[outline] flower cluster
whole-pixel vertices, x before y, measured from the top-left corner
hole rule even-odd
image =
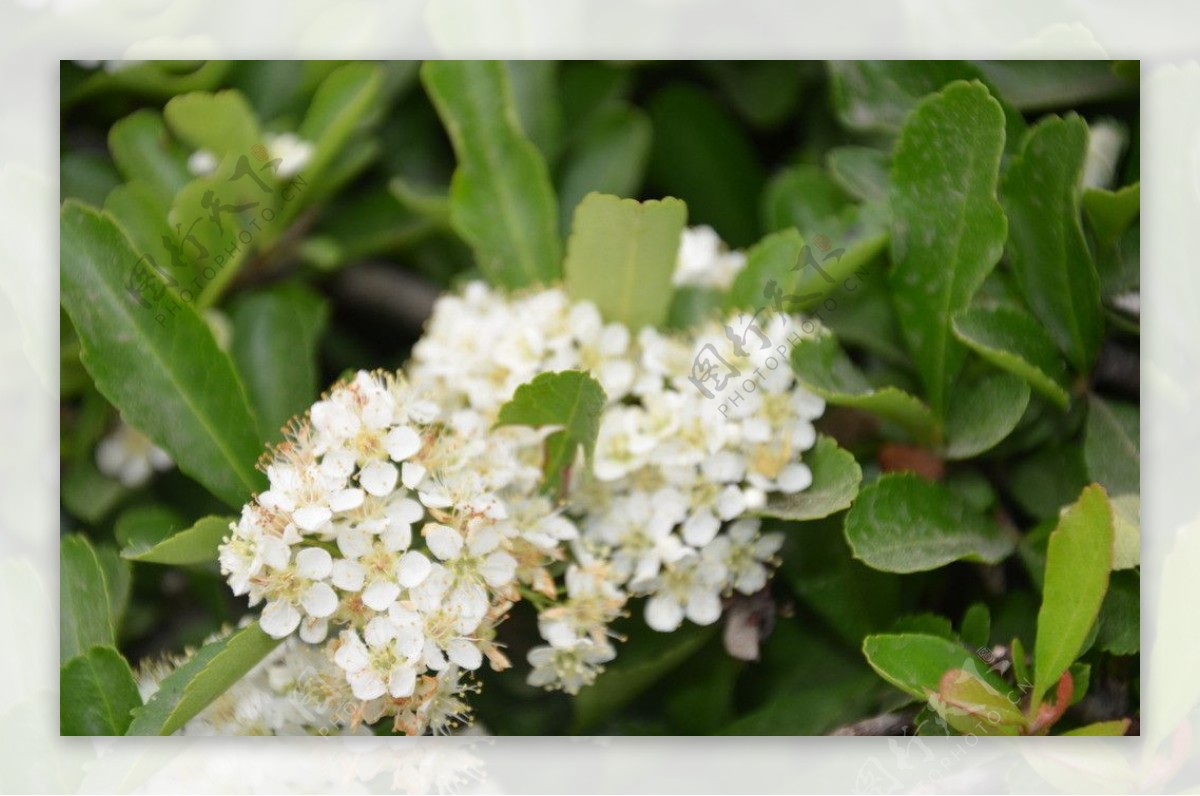
[[[119,481],[128,488],[136,488],[148,482],[155,471],[166,471],[175,466],[167,453],[156,446],[148,438],[122,420],[111,433],[101,440],[96,449],[96,464],[101,473]]]

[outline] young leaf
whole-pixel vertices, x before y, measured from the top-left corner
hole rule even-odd
[[[1062,409],[1066,409],[1069,401],[1066,367],[1052,340],[1042,325],[1025,312],[1009,307],[998,306],[989,308],[973,307],[954,317],[952,323],[955,336],[984,359],[999,368],[1023,378],[1031,387],[1047,397]]]
[[[561,428],[545,439],[547,488],[555,492],[562,481],[564,471],[573,464],[579,447],[583,447],[585,463],[589,468],[600,425],[601,415],[607,400],[604,390],[594,378],[580,370],[541,374],[528,383],[517,388],[512,399],[501,407],[496,426],[525,425],[535,427],[553,426]]]
[[[282,429],[292,417],[302,413],[313,401],[318,391],[317,345],[328,315],[327,303],[310,289],[299,284],[285,284],[268,290],[240,296],[231,309],[233,331],[230,352],[253,402],[268,444],[282,441]]]
[[[104,571],[91,544],[82,535],[71,535],[62,538],[60,545],[60,661],[66,661],[83,654],[93,646],[115,646],[114,624]]]
[[[1114,549],[1113,570],[1131,569],[1140,566],[1140,496],[1136,494],[1124,494],[1109,499],[1114,515]]]
[[[856,557],[875,569],[904,573],[932,570],[959,559],[997,563],[1013,551],[1013,544],[990,519],[974,511],[953,493],[938,484],[930,483],[909,472],[882,475],[876,482],[863,488],[846,518],[845,533]]]
[[[837,446],[836,442],[827,437],[820,436],[811,450],[803,454],[801,461],[810,468],[812,475],[812,484],[803,491],[790,495],[774,494],[760,513],[765,516],[797,521],[820,519],[847,508],[853,503],[862,479],[862,470],[853,455]]]
[[[1087,419],[1084,443],[1084,456],[1089,477],[1104,486],[1111,494],[1140,493],[1140,412],[1137,406],[1105,400],[1089,394]]]
[[[1126,734],[1130,725],[1130,719],[1117,720],[1095,723],[1062,733],[1063,736],[1122,736]]]
[[[253,468],[261,450],[256,421],[229,358],[219,350],[207,324],[188,306],[161,295],[166,287],[151,268],[141,274],[152,288],[138,295],[131,294],[131,272],[139,263],[126,238],[109,218],[70,201],[63,207],[61,223],[61,299],[79,334],[83,347],[82,359],[102,394],[121,410],[123,417],[168,452],[179,467],[229,504],[239,507],[249,494],[263,487],[262,475]],[[142,307],[138,299],[160,294],[158,306]],[[173,315],[162,309],[168,301],[174,304]]]
[[[932,693],[937,692],[945,674],[952,670],[964,670],[978,675],[985,684],[998,693],[1011,696],[1012,689],[999,677],[959,643],[937,636],[921,634],[881,634],[866,637],[863,642],[863,652],[868,662],[882,678],[913,697],[924,700]]]
[[[986,736],[1003,735],[1016,735],[1026,722],[1020,708],[1009,698],[1008,694],[993,687],[974,672],[961,669],[950,669],[942,676],[937,693],[929,696],[930,704],[950,725],[960,732]]]
[[[93,646],[84,653],[73,658],[62,667],[60,674],[60,735],[120,736],[124,734],[131,721],[131,712],[142,705],[137,685],[128,663],[117,650],[110,646]]]
[[[109,132],[108,145],[114,161],[123,176],[130,182],[138,181],[144,184],[158,207],[168,209],[174,197],[191,178],[186,163],[188,154],[168,133],[161,116],[156,112],[144,108],[116,122]]]
[[[837,344],[832,335],[821,334],[814,338],[804,339],[793,347],[792,364],[798,379],[810,390],[832,404],[856,408],[875,413],[900,425],[918,441],[935,441],[939,435],[938,425],[929,408],[918,399],[895,387],[872,388]]]
[[[906,120],[896,147],[891,174],[892,244],[893,268],[889,276],[899,320],[936,416],[945,416],[949,386],[965,359],[965,348],[951,335],[951,318],[968,307],[972,297],[1001,256],[1008,228],[996,194],[999,165],[1005,139],[1003,110],[982,84],[957,82],[921,102]]]
[[[1048,689],[1055,684],[1080,653],[1097,616],[1108,587],[1113,551],[1113,518],[1108,499],[1101,487],[1093,485],[1084,489],[1078,501],[1063,513],[1057,529],[1050,536],[1044,580],[1042,605],[1038,612],[1033,700],[1036,705]]]
[[[561,273],[561,247],[558,231],[558,211],[546,164],[536,147],[522,134],[516,115],[510,84],[503,65],[494,61],[426,61],[421,70],[422,81],[444,123],[459,161],[451,186],[452,225],[475,250],[478,265],[494,283],[511,288],[556,282]]]
[[[237,90],[226,90],[215,93],[197,92],[175,96],[164,106],[164,117],[176,136],[194,149],[207,149],[219,159],[229,156],[249,155],[254,146],[262,143],[258,121],[244,96]]]
[[[1099,245],[1105,247],[1114,245],[1120,237],[1140,214],[1140,183],[1135,183],[1114,191],[1097,188],[1086,188],[1083,193],[1082,204],[1090,226]]]
[[[1087,371],[1099,347],[1104,328],[1098,276],[1082,231],[1080,211],[1081,182],[1088,148],[1087,122],[1071,113],[1065,117],[1049,117],[1033,129],[1006,172],[1002,187],[1002,198],[1010,229],[1008,257],[1020,288],[1032,311],[1077,371]]]
[[[122,557],[135,561],[171,565],[188,565],[212,563],[217,560],[219,547],[224,537],[230,535],[230,524],[236,521],[233,517],[210,516],[200,519],[191,527],[170,535],[151,545],[135,542],[128,544],[121,552]]]
[[[644,326],[661,326],[667,318],[672,296],[672,278],[688,209],[682,202],[672,198],[641,202],[593,192],[586,196],[576,210],[564,265],[566,290],[572,299],[592,301],[606,320],[622,323],[634,331]]]
[[[1028,404],[1030,392],[1029,384],[1017,377],[1006,373],[990,373],[958,385],[951,399],[945,427],[946,440],[945,455],[947,459],[967,459],[986,452],[1005,439],[1018,424]]]
[[[652,130],[644,111],[622,103],[613,105],[597,112],[595,118],[578,135],[565,154],[558,183],[561,229],[568,229],[577,206],[587,193],[594,191],[621,196],[637,196],[640,190],[651,146]]]
[[[245,675],[281,642],[265,634],[256,622],[232,634],[206,644],[198,650],[182,665],[161,682],[159,689],[142,708],[136,710],[126,735],[170,735],[180,728]]]

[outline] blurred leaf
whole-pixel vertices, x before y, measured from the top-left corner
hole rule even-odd
[[[1061,733],[1064,736],[1122,736],[1126,734],[1130,725],[1130,719],[1121,719],[1110,721],[1093,723],[1079,728]]]
[[[856,557],[871,567],[885,571],[905,573],[935,569],[961,559],[997,564],[1013,551],[1013,544],[990,519],[974,511],[949,490],[909,473],[889,473],[863,488],[846,518],[845,533]]]
[[[575,301],[589,301],[595,304],[606,321],[622,323],[634,332],[645,326],[659,327],[666,320],[672,296],[672,279],[688,210],[684,203],[672,198],[642,202],[591,192],[576,209],[564,265],[566,293]]]
[[[477,263],[493,283],[512,288],[557,281],[561,273],[561,247],[557,229],[558,211],[546,165],[538,150],[520,131],[511,90],[503,65],[493,61],[464,62],[428,61],[421,68],[422,81],[435,104],[453,144],[459,163],[451,186],[452,220],[457,231],[475,248]]]
[[[764,229],[772,232],[794,227],[806,234],[816,231],[818,224],[832,216],[836,215],[849,204],[849,198],[824,169],[810,164],[798,164],[776,174],[768,183],[762,197],[762,213]]]
[[[948,617],[928,612],[915,614],[908,614],[897,618],[887,629],[888,634],[918,634],[941,637],[958,643],[959,637]]]
[[[547,163],[553,163],[561,151],[563,132],[563,120],[557,95],[558,73],[561,62],[549,60],[511,60],[504,63],[512,91],[514,104],[521,129],[529,139],[541,152]]]
[[[98,561],[104,574],[106,589],[109,600],[109,611],[112,618],[115,637],[119,637],[123,618],[128,606],[132,588],[132,574],[130,564],[123,560],[114,546],[107,544],[99,544],[94,550]]]
[[[959,634],[964,643],[976,648],[990,648],[991,620],[989,611],[985,603],[977,602],[969,606],[963,617]]]
[[[714,289],[685,285],[675,286],[666,324],[667,329],[688,329],[704,320],[721,318],[725,299],[723,292]]]
[[[190,307],[181,304],[169,318],[155,308],[141,307],[129,287],[137,259],[125,238],[110,219],[69,201],[63,208],[61,223],[62,269],[61,298],[83,343],[83,360],[101,392],[122,411],[124,418],[167,452],[183,472],[188,474],[233,506],[240,506],[249,494],[263,487],[262,477],[253,467],[261,451],[256,422],[229,358],[219,350],[207,325]],[[145,284],[152,285],[142,296],[166,289],[156,272],[145,268]]]
[[[588,126],[596,113],[612,102],[623,100],[629,92],[634,70],[625,67],[596,62],[582,61],[565,61],[560,64],[559,95],[565,129],[569,135]]]
[[[1048,689],[1055,684],[1080,653],[1099,611],[1107,589],[1112,562],[1113,530],[1112,512],[1103,489],[1094,484],[1084,489],[1078,501],[1062,515],[1057,529],[1050,535],[1041,608],[1038,614],[1033,701],[1036,706]]]
[[[772,495],[761,514],[765,516],[798,521],[819,519],[847,508],[853,503],[862,479],[862,471],[853,455],[842,449],[831,438],[820,436],[812,449],[801,455],[801,461],[812,471],[812,484],[803,491],[789,495],[778,493]]]
[[[191,527],[166,536],[157,542],[148,543],[137,540],[131,540],[121,552],[121,556],[134,561],[178,566],[214,563],[218,557],[218,548],[226,536],[231,535],[230,527],[237,519],[227,516],[211,516],[200,519]]]
[[[1109,499],[1114,515],[1114,552],[1113,569],[1118,570],[1134,568],[1140,566],[1140,497],[1136,494],[1124,494]]]
[[[792,363],[798,379],[808,389],[832,404],[857,408],[877,414],[900,425],[917,440],[927,441],[936,439],[939,433],[936,422],[928,407],[918,399],[894,387],[872,388],[841,350],[832,335],[822,334],[815,338],[806,339],[793,347]]]
[[[771,129],[783,124],[795,108],[801,96],[804,80],[804,62],[763,60],[759,61],[712,61],[704,64],[707,71],[712,74],[723,93],[743,118],[755,127]]]
[[[86,653],[92,646],[115,646],[114,620],[111,611],[111,602],[103,568],[93,547],[84,536],[75,534],[63,537],[60,543],[60,661],[66,661]]]
[[[554,492],[562,482],[564,471],[574,463],[579,446],[583,448],[585,465],[590,468],[596,439],[607,398],[603,389],[595,379],[581,371],[564,371],[553,373],[542,373],[529,382],[518,387],[510,400],[499,409],[496,426],[521,425],[536,427],[562,427],[545,439],[545,469],[548,487]]]
[[[194,150],[205,149],[220,159],[228,157],[249,156],[253,147],[262,143],[262,136],[257,118],[243,95],[235,90],[225,90],[216,93],[198,92],[174,96],[164,107],[164,116],[173,133]]]
[[[146,550],[185,527],[186,523],[176,511],[168,506],[151,504],[133,507],[123,512],[116,520],[114,527],[114,533],[117,543],[125,548],[124,553],[131,549]]]
[[[170,268],[169,263],[161,258],[165,241],[174,244],[174,234],[168,222],[166,209],[159,204],[150,187],[143,180],[132,180],[113,189],[103,203],[103,208],[121,227],[137,254],[147,256],[166,268]],[[173,278],[186,281],[192,271],[188,269],[181,273],[172,273]]]
[[[870,672],[857,668],[843,668],[843,677],[832,683],[811,684],[800,682],[791,687],[779,690],[778,694],[762,707],[740,716],[719,732],[723,735],[768,736],[789,736],[822,735],[844,723],[847,717],[860,715],[874,699],[871,686],[877,682]]]
[[[992,372],[961,380],[951,396],[945,431],[946,437],[945,456],[949,459],[968,459],[986,452],[1004,440],[1017,425],[1024,413],[1029,400],[1030,388],[1026,382],[1012,374]]]
[[[205,644],[160,683],[159,690],[140,708],[135,711],[133,720],[127,730],[127,735],[170,735],[179,729],[246,674],[273,650],[281,642],[265,634],[256,622],[231,634]]]
[[[1110,494],[1140,493],[1140,411],[1136,405],[1104,400],[1095,395],[1089,395],[1086,428],[1083,451],[1089,477],[1104,486]]]
[[[727,311],[738,309],[753,311],[769,306],[769,287],[772,283],[786,294],[790,294],[797,278],[792,272],[799,266],[801,254],[807,246],[796,228],[788,228],[767,235],[747,251],[745,267],[737,273],[725,298],[725,307]]]
[[[104,155],[93,152],[73,150],[63,153],[60,159],[60,197],[63,202],[71,197],[96,207],[103,206],[106,195],[122,181],[112,162]]]
[[[186,163],[188,154],[168,133],[161,117],[157,112],[145,109],[135,112],[115,123],[108,134],[108,146],[116,165],[127,181],[138,180],[145,184],[160,207],[168,208],[174,197],[191,178]]]
[[[1112,246],[1140,214],[1140,183],[1135,183],[1113,191],[1097,188],[1085,188],[1082,197],[1082,204],[1091,228],[1100,246]]]
[[[887,202],[890,190],[890,177],[891,159],[889,153],[878,149],[859,146],[843,146],[831,150],[827,156],[827,160],[830,176],[849,195],[866,202]]]
[[[314,183],[319,183],[351,140],[355,132],[374,108],[381,89],[382,73],[378,66],[368,63],[352,63],[336,69],[320,83],[298,132],[300,138],[315,145],[312,155],[302,172],[303,178]]]
[[[955,83],[940,93],[923,100],[904,125],[894,156],[890,202],[893,214],[891,283],[897,313],[935,414],[941,418],[947,409],[949,387],[965,358],[965,349],[950,333],[951,318],[969,306],[972,297],[1003,253],[1007,225],[995,194],[1001,153],[1005,142],[1003,111],[981,83]]]
[[[990,687],[1001,694],[1012,696],[1012,689],[961,644],[941,637],[918,634],[886,634],[869,636],[864,640],[863,650],[868,662],[883,679],[917,699],[925,700],[930,692],[937,692],[945,672],[958,669],[975,673]]]
[[[679,630],[670,634],[647,631],[640,633],[637,638],[623,645],[616,660],[605,668],[593,684],[580,692],[574,699],[574,717],[571,730],[572,734],[585,734],[609,717],[618,712],[651,686],[679,666],[701,648],[716,633],[716,626],[701,627],[689,624]]]
[[[1136,96],[1137,87],[1111,73],[1109,62],[1102,60],[1008,60],[1004,61],[975,61],[975,65],[998,87],[1002,95],[1021,111],[1041,111],[1128,96]]]
[[[1074,500],[1087,482],[1082,452],[1077,444],[1044,446],[1012,468],[1009,487],[1012,495],[1024,510],[1037,518],[1057,517],[1060,509]]]
[[[66,736],[88,735],[95,736],[112,736],[124,734],[131,720],[131,711],[143,705],[130,666],[117,650],[110,646],[93,646],[84,654],[74,657],[62,667],[60,675],[60,734]]]
[[[1120,571],[1112,574],[1108,590],[1101,607],[1098,620],[1098,630],[1094,644],[1095,648],[1116,655],[1134,655],[1140,651],[1140,574],[1136,571]]]
[[[586,194],[593,191],[633,198],[639,193],[650,150],[652,132],[648,118],[641,110],[624,104],[614,104],[597,112],[593,121],[578,133],[563,158],[562,170],[558,182],[561,229],[568,229],[576,207]]]
[[[84,522],[95,525],[101,521],[128,495],[130,490],[119,482],[100,473],[92,457],[85,456],[72,463],[63,474],[60,490],[60,497],[63,504],[70,513]]]
[[[1009,220],[1008,257],[1019,286],[1032,311],[1076,370],[1088,370],[1100,345],[1103,330],[1098,277],[1082,231],[1080,212],[1081,181],[1087,153],[1088,130],[1085,121],[1074,113],[1062,118],[1053,117],[1043,120],[1031,132],[1007,170],[1002,187],[1003,204]]]
[[[231,309],[233,332],[230,353],[251,398],[268,444],[275,444],[283,439],[282,430],[292,418],[302,413],[318,395],[317,345],[328,317],[328,309],[323,298],[299,283],[287,283],[266,290],[239,296]]]
[[[649,109],[654,131],[654,140],[648,178],[658,194],[675,196],[687,203],[692,223],[711,225],[729,245],[736,248],[750,245],[758,236],[757,208],[766,176],[754,146],[740,126],[708,93],[693,85],[673,84],[661,90],[650,100]]]
[[[954,317],[952,323],[955,337],[990,363],[1027,381],[1031,387],[1047,397],[1062,409],[1066,409],[1069,399],[1065,364],[1045,328],[1031,316],[1022,311],[1006,307],[973,307]]]

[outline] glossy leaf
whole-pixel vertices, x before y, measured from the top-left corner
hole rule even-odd
[[[930,693],[936,693],[946,672],[957,669],[976,673],[989,687],[1002,694],[1011,694],[1011,689],[960,643],[936,636],[920,634],[880,634],[866,637],[863,643],[863,651],[868,662],[882,678],[915,698],[925,700]]]
[[[798,521],[819,519],[847,508],[853,503],[862,479],[862,470],[852,454],[840,448],[832,439],[823,436],[818,438],[813,448],[801,455],[801,461],[812,471],[812,484],[804,490],[791,495],[773,494],[761,513],[765,516]]]
[[[60,547],[60,661],[65,662],[88,651],[93,646],[115,646],[114,621],[104,571],[91,544],[81,534],[62,537]]]
[[[952,323],[955,336],[964,344],[990,363],[1023,379],[1033,388],[1063,409],[1067,407],[1069,398],[1065,363],[1045,329],[1031,316],[1017,309],[1006,307],[974,307],[954,317]]]
[[[235,522],[235,517],[211,516],[200,519],[192,526],[172,534],[149,546],[135,542],[127,545],[122,551],[121,555],[133,561],[171,565],[195,565],[213,563],[218,559],[218,548],[225,537],[231,534],[230,525]]]
[[[112,646],[95,646],[73,658],[62,667],[60,675],[60,735],[122,736],[130,724],[132,711],[143,704],[129,664]]]
[[[335,161],[346,148],[356,131],[370,113],[382,90],[382,72],[378,66],[368,63],[353,63],[338,68],[322,81],[315,94],[298,132],[299,137],[313,144],[314,150],[302,173],[307,180],[316,181],[321,175],[332,172]]]
[[[1083,171],[1087,155],[1088,133],[1086,121],[1071,113],[1065,117],[1049,117],[1034,128],[1006,172],[1001,191],[1010,233],[1007,249],[1010,264],[1030,309],[1077,370],[1088,369],[1099,347],[1103,330],[1098,276],[1082,231],[1080,204]]]
[[[132,269],[139,263],[126,238],[108,217],[70,202],[63,207],[61,226],[62,256],[61,297],[83,344],[82,358],[100,391],[121,410],[124,418],[166,451],[181,469],[231,505],[239,506],[265,482],[253,466],[261,451],[256,421],[229,358],[219,350],[207,324],[186,304],[175,304],[174,314],[166,314],[166,296],[155,307],[143,307],[130,289]],[[159,294],[166,289],[156,271],[145,269],[142,298]]]
[[[856,557],[871,567],[885,571],[905,573],[935,569],[960,559],[997,563],[1013,551],[1013,544],[990,519],[974,511],[952,492],[937,484],[927,482],[912,473],[884,474],[875,482],[863,488],[846,518],[845,533]]]
[[[503,65],[494,61],[428,61],[421,68],[422,81],[441,116],[459,161],[451,186],[451,216],[454,227],[475,251],[478,265],[494,283],[511,288],[554,282],[561,274],[561,247],[558,231],[558,211],[546,164],[536,147],[520,130],[510,84]]]
[[[953,727],[963,734],[972,733],[983,736],[1016,735],[1026,722],[1021,710],[1006,693],[993,687],[975,672],[961,669],[950,669],[943,675],[936,694],[930,696],[930,705]]]
[[[1050,536],[1043,589],[1043,602],[1038,614],[1033,700],[1036,704],[1049,688],[1055,684],[1080,653],[1099,611],[1107,589],[1112,562],[1113,530],[1112,510],[1103,489],[1093,484],[1085,489],[1077,502],[1063,513],[1057,528]]]
[[[1029,401],[1030,389],[1027,383],[1016,376],[1005,373],[987,373],[978,378],[960,381],[951,398],[945,429],[946,440],[945,454],[948,459],[966,459],[985,453],[1005,439],[1021,420]]]
[[[894,154],[890,200],[893,217],[891,245],[893,268],[889,276],[898,317],[935,414],[943,417],[947,407],[949,386],[963,364],[966,349],[953,337],[950,326],[953,316],[964,310],[1002,254],[1008,227],[996,195],[999,165],[1005,139],[1002,108],[982,84],[959,82],[922,101],[906,121]]]
[[[856,198],[868,202],[874,201],[879,202],[887,200],[890,190],[890,174],[891,160],[887,152],[877,149],[859,146],[843,146],[831,150],[826,157],[831,177],[845,191]]]
[[[607,321],[621,323],[635,331],[644,326],[659,326],[667,319],[672,293],[672,279],[687,213],[687,207],[679,200],[670,198],[642,202],[591,192],[576,209],[564,265],[566,290],[573,300],[593,302]]]
[[[1140,412],[1137,406],[1103,399],[1091,394],[1088,399],[1088,412],[1084,442],[1084,455],[1088,476],[1105,487],[1111,494],[1140,493]]]
[[[1140,574],[1136,571],[1119,571],[1112,574],[1109,587],[1100,610],[1094,648],[1117,655],[1134,655],[1140,650]]]

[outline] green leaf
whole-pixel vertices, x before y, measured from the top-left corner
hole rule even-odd
[[[225,537],[230,534],[230,526],[237,518],[226,516],[211,516],[200,519],[191,527],[170,535],[151,545],[136,542],[128,544],[121,552],[122,556],[133,561],[171,565],[191,565],[212,563],[217,560],[219,547]]]
[[[814,231],[819,223],[841,212],[849,203],[849,198],[834,181],[827,172],[817,166],[809,164],[798,164],[778,173],[770,180],[762,196],[764,228],[773,231],[794,227],[806,234]]]
[[[1010,699],[1008,694],[993,687],[974,672],[961,669],[950,669],[942,676],[937,693],[930,696],[929,701],[934,710],[955,729],[964,734],[971,733],[984,736],[1007,735],[1016,735],[1026,722],[1025,718],[1017,704]]]
[[[117,543],[126,549],[147,550],[159,542],[186,527],[186,523],[176,511],[166,506],[158,505],[144,505],[131,508],[123,512],[114,522],[114,533]]]
[[[639,635],[635,643],[629,643],[621,649],[616,660],[597,677],[594,684],[582,690],[573,700],[574,716],[571,729],[573,734],[584,734],[598,725],[606,718],[619,711],[703,647],[716,631],[714,626],[701,627],[690,625],[671,634],[647,632]]]
[[[60,734],[73,736],[84,735],[123,735],[131,722],[131,712],[142,705],[137,685],[129,665],[116,649],[110,646],[93,646],[86,653],[74,657],[62,667],[60,675]]]
[[[868,147],[856,146],[844,146],[831,149],[826,157],[831,177],[843,190],[852,196],[866,202],[882,202],[887,200],[890,192],[890,177],[891,159],[888,152]]]
[[[184,663],[161,682],[159,690],[135,713],[126,735],[170,735],[179,729],[252,669],[281,642],[265,634],[256,622],[232,634],[205,644]]]
[[[421,68],[421,80],[434,103],[451,139],[459,163],[451,185],[451,209],[453,226],[475,251],[478,265],[493,283],[512,288],[556,282],[560,275],[561,246],[558,231],[558,211],[546,164],[536,147],[521,133],[508,78],[501,63],[493,61],[427,61]]]
[[[968,459],[988,451],[1007,437],[1021,420],[1029,401],[1030,387],[1024,380],[1007,373],[987,373],[978,378],[966,380],[957,386],[951,398],[945,429],[946,438],[945,455],[948,459]]]
[[[523,425],[535,427],[553,426],[562,427],[545,439],[546,453],[545,469],[548,487],[554,492],[561,483],[564,471],[575,462],[578,446],[583,448],[585,465],[590,468],[594,447],[607,397],[599,383],[588,374],[580,371],[563,371],[554,373],[544,373],[517,388],[512,398],[500,408],[496,426]]]
[[[60,661],[66,661],[83,654],[92,646],[115,646],[114,623],[108,589],[103,568],[94,549],[85,536],[70,535],[62,538],[60,545]]]
[[[796,228],[788,228],[767,235],[747,251],[745,267],[737,273],[725,299],[725,311],[740,309],[752,311],[769,306],[768,285],[774,281],[785,294],[793,293],[792,287],[797,280],[792,271],[799,263],[806,244]]]
[[[1009,487],[1012,495],[1023,509],[1038,518],[1057,517],[1060,509],[1073,501],[1088,482],[1081,449],[1078,444],[1044,446],[1029,457],[1016,464],[1011,473]]]
[[[188,154],[168,133],[161,116],[156,112],[144,108],[116,122],[109,132],[108,145],[114,161],[123,176],[130,182],[137,181],[145,185],[159,208],[168,208],[175,196],[192,178],[186,164]]]
[[[928,612],[913,614],[908,614],[897,618],[886,630],[892,634],[919,634],[935,636],[958,642],[960,639],[948,617]]]
[[[998,306],[989,308],[973,307],[954,317],[952,323],[955,336],[984,359],[999,368],[1021,377],[1034,389],[1048,398],[1061,408],[1066,410],[1069,400],[1066,367],[1052,340],[1042,325],[1025,312],[1009,307]]]
[[[1112,574],[1108,590],[1100,610],[1094,648],[1116,655],[1134,655],[1140,650],[1140,574],[1136,571],[1119,571]]]
[[[918,399],[894,387],[872,388],[837,344],[832,335],[822,334],[795,345],[792,352],[792,364],[798,379],[810,390],[832,404],[857,408],[877,414],[898,424],[916,439],[924,441],[935,440],[939,434],[937,423],[929,408]]]
[[[591,192],[576,209],[564,267],[567,293],[576,301],[586,300],[594,303],[607,321],[623,323],[634,332],[644,326],[660,326],[667,319],[672,295],[672,279],[687,213],[684,203],[672,198],[642,202]]]
[[[109,603],[109,611],[112,618],[115,637],[119,637],[123,617],[128,606],[132,585],[132,574],[130,564],[121,558],[116,548],[108,544],[100,544],[94,548],[97,560],[103,571]]]
[[[889,276],[898,317],[936,416],[945,416],[949,386],[965,360],[965,348],[951,335],[951,318],[965,309],[1002,254],[1007,231],[1006,219],[996,198],[998,170],[1005,139],[1002,108],[981,83],[958,83],[921,102],[906,121],[894,154],[890,200],[893,215],[892,250],[893,268]]]
[[[961,644],[941,637],[921,634],[882,634],[865,637],[863,644],[863,652],[868,662],[883,679],[917,699],[925,700],[930,693],[937,693],[944,674],[956,669],[975,673],[989,686],[1000,694],[1012,696],[1012,689]]]
[[[1112,73],[1109,62],[1105,60],[1021,60],[979,61],[973,62],[999,89],[1006,98],[1022,111],[1036,111],[1059,107],[1065,107],[1112,99],[1123,96],[1136,96],[1138,87]]]
[[[128,237],[137,254],[145,255],[166,266],[168,262],[163,258],[164,240],[174,242],[176,236],[167,221],[167,205],[160,205],[149,185],[139,179],[122,184],[111,191],[103,204],[103,209],[117,222]],[[190,268],[184,274],[173,275],[177,279],[187,282],[186,276],[192,272]]]
[[[101,206],[109,193],[121,183],[121,179],[109,158],[101,153],[87,151],[69,150],[60,155],[60,196],[62,200],[75,198],[94,206]]]
[[[1105,487],[1111,494],[1140,493],[1140,412],[1137,406],[1105,400],[1089,394],[1084,447],[1084,455],[1088,476]]]
[[[977,602],[969,606],[963,617],[959,634],[964,642],[976,648],[990,648],[991,622],[990,613],[985,603]]]
[[[289,283],[268,290],[239,296],[231,309],[233,331],[230,352],[250,395],[263,431],[268,433],[265,442],[273,444],[283,440],[282,429],[293,417],[303,412],[314,400],[318,392],[317,346],[328,317],[328,308],[323,298],[301,284]]]
[[[1112,246],[1140,215],[1140,183],[1135,183],[1113,191],[1097,188],[1086,188],[1083,193],[1082,204],[1090,226],[1100,246]]]
[[[1113,516],[1107,497],[1101,487],[1093,485],[1084,489],[1078,501],[1064,512],[1057,528],[1050,536],[1043,590],[1043,601],[1038,613],[1033,700],[1036,705],[1047,690],[1055,684],[1080,653],[1099,611],[1107,589],[1112,562],[1113,532]]]
[[[230,156],[250,155],[254,146],[262,143],[258,121],[245,97],[237,90],[226,90],[215,93],[195,92],[174,97],[164,106],[164,118],[176,136],[194,149],[206,149],[221,159]]]
[[[800,99],[805,78],[805,64],[794,61],[722,61],[705,62],[704,67],[712,76],[725,97],[748,123],[756,127],[769,129],[777,127],[786,121]]]
[[[758,206],[766,176],[756,148],[741,124],[705,90],[693,85],[672,83],[650,98],[649,109],[654,136],[647,180],[655,195],[675,196],[687,203],[692,223],[711,225],[730,246],[736,248],[748,246],[758,237]]]
[[[635,196],[639,193],[650,151],[652,132],[648,117],[641,110],[621,103],[598,111],[593,121],[579,133],[564,156],[561,174],[558,183],[561,229],[568,229],[577,205],[590,192],[594,191],[626,197]]]
[[[1094,723],[1075,729],[1060,734],[1064,736],[1122,736],[1126,734],[1130,725],[1130,719],[1117,720]]]
[[[353,63],[338,68],[322,81],[315,94],[298,132],[300,137],[314,145],[313,154],[301,173],[304,178],[315,183],[331,168],[376,104],[382,88],[382,72],[378,66],[368,63]]]
[[[1109,499],[1114,513],[1114,549],[1113,570],[1119,570],[1135,568],[1140,565],[1140,496],[1136,494],[1124,494]]]
[[[528,137],[539,149],[548,163],[552,163],[556,160],[562,143],[563,123],[560,104],[556,95],[560,62],[549,60],[511,60],[503,63],[511,86],[515,107],[521,128]]]
[[[137,260],[123,234],[108,217],[69,201],[63,208],[61,222],[61,299],[83,343],[82,359],[100,391],[121,410],[123,417],[167,452],[183,472],[191,476],[232,506],[240,506],[251,493],[262,488],[264,479],[253,467],[261,449],[255,418],[229,358],[219,350],[207,324],[187,304],[179,304],[164,296],[151,308],[143,307],[128,286]],[[148,300],[166,289],[156,272],[145,268],[142,297]]]
[[[797,521],[820,519],[847,508],[853,503],[862,479],[862,470],[853,455],[838,446],[835,441],[827,437],[820,436],[811,450],[804,453],[801,460],[812,471],[812,484],[803,491],[790,495],[774,494],[760,513],[765,516]]]
[[[997,564],[1013,551],[1013,544],[993,521],[972,509],[952,492],[909,473],[893,473],[881,476],[878,481],[863,488],[846,518],[845,533],[856,557],[875,569],[904,573],[930,570],[961,559]]]
[[[1100,346],[1103,328],[1098,276],[1083,234],[1080,213],[1082,178],[1088,147],[1088,124],[1074,113],[1063,117],[1049,117],[1032,129],[1021,150],[1008,167],[1001,190],[1004,208],[1009,220],[1008,259],[1030,309],[1077,370],[1086,371]]]

